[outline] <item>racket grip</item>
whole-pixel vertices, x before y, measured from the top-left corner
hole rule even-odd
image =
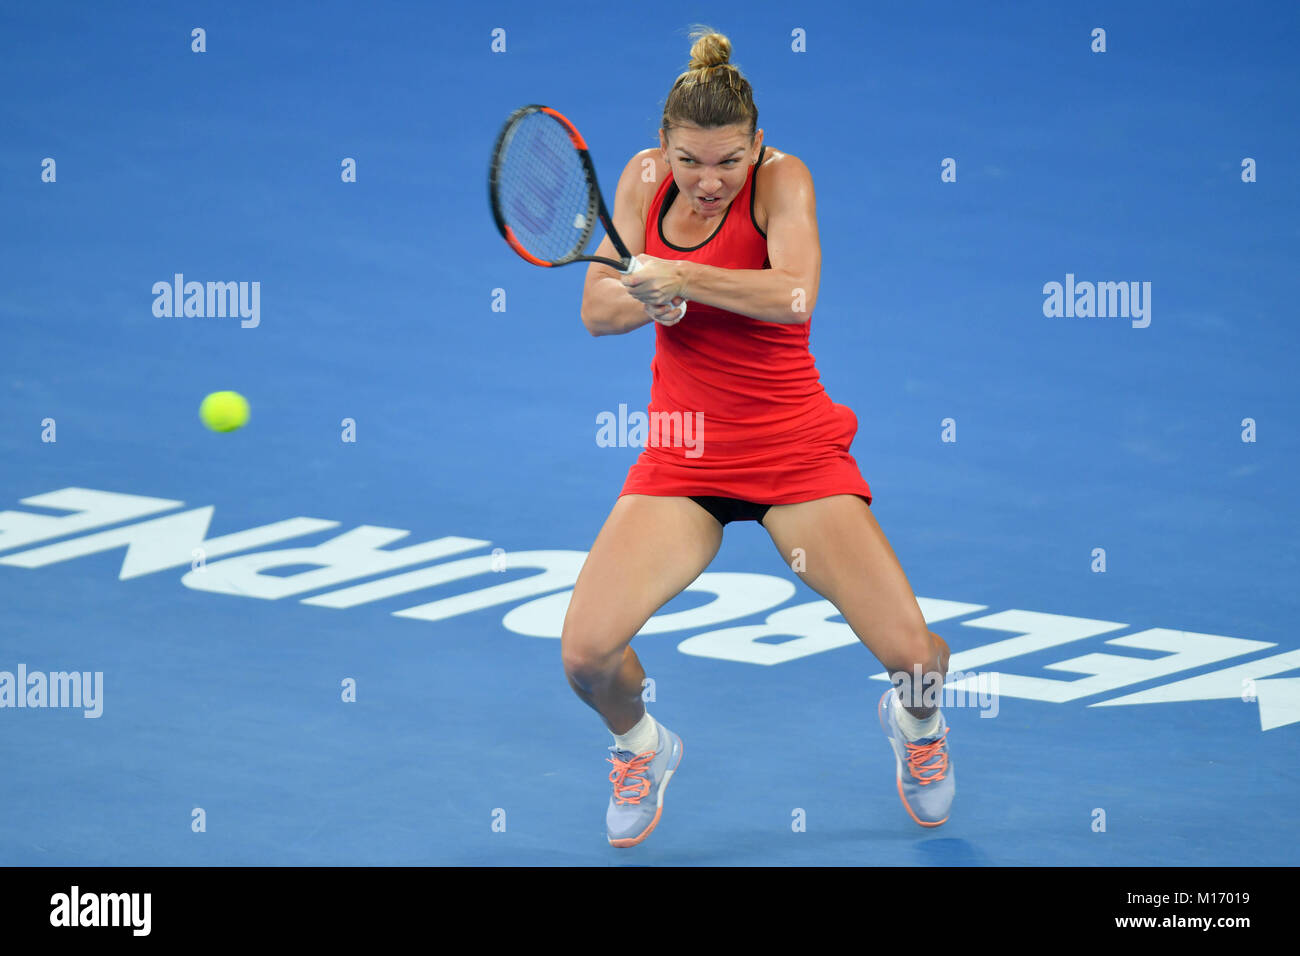
[[[644,267],[643,265],[634,255],[630,260],[628,268],[624,272],[625,275],[629,275]],[[681,303],[678,307],[677,318],[679,321],[686,314],[687,306],[687,301],[683,298]]]

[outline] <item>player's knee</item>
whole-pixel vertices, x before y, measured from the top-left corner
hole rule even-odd
[[[937,661],[939,671],[945,674],[947,673],[950,656],[950,649],[945,640],[941,637],[933,632],[929,632],[931,638],[933,642],[934,654]]]
[[[918,628],[910,629],[893,643],[888,654],[888,659],[882,660],[887,672],[897,680],[899,675],[905,675],[912,681],[920,679],[923,683],[934,678],[936,674],[941,678],[946,671],[949,653],[946,643],[931,632],[923,625]]]
[[[565,673],[570,682],[586,691],[592,691],[616,678],[622,663],[622,652],[612,655],[580,650],[565,651],[562,656]]]
[[[609,647],[608,642],[599,640],[596,636],[583,634],[578,628],[566,628],[562,636],[561,658],[566,676],[584,690],[588,690],[613,678],[619,672],[624,654],[624,646]]]

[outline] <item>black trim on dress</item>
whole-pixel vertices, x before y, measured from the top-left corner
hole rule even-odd
[[[758,227],[754,212],[754,206],[757,189],[757,177],[758,171],[763,162],[763,158],[766,148],[765,144],[760,150],[760,155],[754,169],[752,178],[750,202],[750,214],[751,222],[758,233],[765,239],[767,238],[766,232]]]

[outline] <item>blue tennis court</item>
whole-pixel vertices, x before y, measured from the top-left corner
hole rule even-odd
[[[148,8],[65,2],[0,11],[0,216],[6,234],[0,289],[0,816],[0,862],[11,865],[1297,865],[1300,830],[1300,612],[1295,270],[1300,17],[1292,3],[1096,3],[1066,11],[1031,3],[866,10],[854,4],[714,6],[668,1],[630,19],[627,8],[546,10],[509,0],[458,11],[423,3],[272,5],[239,1]],[[632,153],[655,144],[665,95],[686,62],[693,22],[725,32],[753,89],[767,143],[806,162],[816,182],[823,261],[810,345],[828,393],[859,416],[853,453],[931,628],[953,647],[947,716],[959,793],[944,827],[920,829],[899,804],[891,750],[875,719],[885,676],[839,615],[794,575],[758,524],[730,524],[713,565],[637,635],[651,713],[686,742],[661,823],[642,846],[618,851],[605,842],[609,732],[565,683],[558,637],[572,583],[640,448],[597,440],[602,415],[625,423],[649,398],[653,330],[591,338],[578,317],[585,266],[540,270],[509,251],[487,211],[487,158],[502,121],[525,102],[561,108],[584,132],[608,196]],[[199,401],[226,388],[249,398],[249,425],[221,435],[199,424]]]

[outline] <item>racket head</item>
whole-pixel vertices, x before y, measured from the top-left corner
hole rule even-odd
[[[551,267],[578,261],[598,261],[626,272],[633,260],[615,231],[601,195],[587,145],[574,124],[557,111],[536,103],[516,109],[508,118],[494,144],[489,174],[489,197],[494,221],[502,237],[522,258],[536,265]],[[623,261],[583,255],[598,222],[603,224]]]

